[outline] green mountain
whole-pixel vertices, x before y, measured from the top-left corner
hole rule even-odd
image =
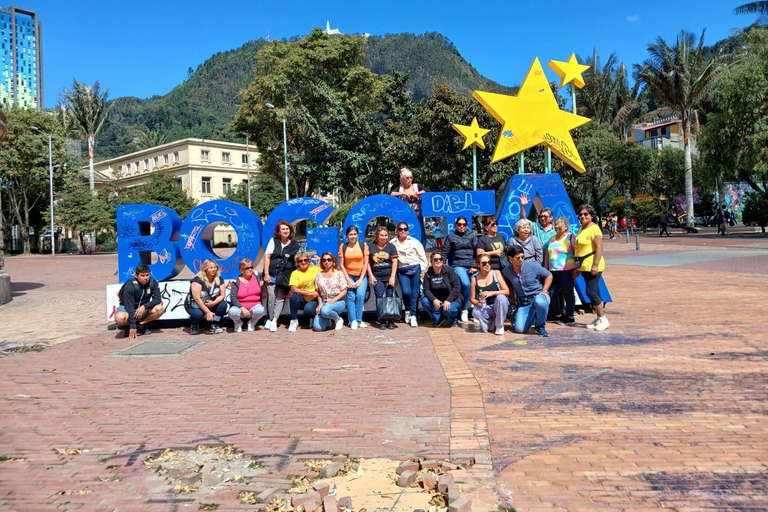
[[[168,141],[189,137],[223,140],[238,140],[229,129],[239,102],[238,93],[252,81],[256,54],[268,41],[261,39],[247,43],[238,49],[216,54],[200,65],[189,78],[166,95],[152,97],[144,100],[133,97],[114,98],[114,109],[98,140],[96,155],[98,159],[112,158],[139,149],[132,145],[137,128],[145,127],[164,135]],[[459,53],[452,43],[442,35],[434,32],[421,35],[405,33],[368,38],[364,64],[377,74],[390,73],[392,69],[411,72],[410,91],[414,100],[420,101],[430,96],[435,80],[446,84],[457,93],[468,96],[476,89],[512,94],[514,89],[502,86],[480,75]]]

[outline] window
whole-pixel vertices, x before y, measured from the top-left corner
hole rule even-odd
[[[117,173],[122,173],[123,167],[122,165],[118,165],[117,168]]]
[[[209,177],[203,177],[202,180],[202,194],[206,194],[210,195],[211,193],[211,178]]]
[[[232,190],[232,180],[228,178],[224,178],[222,181],[222,190],[223,194],[227,194],[231,192]]]
[[[242,154],[242,160],[241,160],[243,165],[247,165],[248,163],[248,155],[246,154]]]
[[[222,163],[231,163],[230,153],[226,152],[223,152],[222,155]]]
[[[145,159],[143,162],[143,170],[148,170],[149,168],[149,159]]]
[[[170,155],[167,154],[163,155],[163,163],[164,165],[168,165],[169,161],[169,156]]]
[[[201,161],[204,162],[210,162],[210,151],[208,150],[201,150]]]
[[[173,163],[179,163],[180,160],[179,153],[178,151],[173,153]]]
[[[153,156],[153,165],[154,167],[158,167],[159,163],[159,157],[155,156],[154,158]]]
[[[134,164],[134,173],[138,173],[140,169],[140,162],[138,161],[137,160]]]

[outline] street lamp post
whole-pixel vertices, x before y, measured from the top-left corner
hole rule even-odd
[[[289,175],[288,170],[287,147],[287,139],[286,118],[280,118],[282,122],[283,128],[284,150],[284,159],[285,179],[285,183],[286,201],[290,200],[289,199]],[[265,106],[270,109],[275,110],[275,106],[270,103],[265,103]]]
[[[246,149],[247,155],[246,153],[247,173],[247,201],[248,209],[251,209],[251,186],[250,167],[250,163],[249,140],[249,135],[246,135]]]
[[[53,175],[52,152],[52,138],[51,134],[47,134],[48,138],[49,160],[49,183],[50,205],[50,226],[51,248],[51,255],[55,257],[55,242],[54,219],[54,207],[53,184]],[[42,135],[45,135],[40,129],[34,126],[29,126],[32,131]]]

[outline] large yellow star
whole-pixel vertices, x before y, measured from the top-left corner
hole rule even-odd
[[[454,124],[451,125],[456,131],[464,137],[465,141],[462,151],[473,144],[477,145],[480,149],[485,149],[483,138],[490,130],[484,128],[480,128],[476,116],[469,126]]]
[[[568,60],[564,62],[562,61],[551,60],[548,64],[550,68],[556,72],[561,79],[560,88],[569,83],[572,82],[579,88],[583,88],[585,84],[582,75],[585,71],[589,69],[589,65],[582,65],[578,63],[575,54],[572,54]]]
[[[497,162],[526,149],[542,144],[551,148],[554,153],[578,171],[585,172],[583,164],[569,131],[588,123],[590,119],[560,109],[537,57],[528,73],[517,95],[513,96],[474,90],[473,95],[503,126],[491,163]]]

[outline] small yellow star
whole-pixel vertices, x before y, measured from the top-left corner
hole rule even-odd
[[[473,144],[477,145],[480,149],[485,149],[483,138],[490,130],[488,129],[480,128],[476,116],[469,126],[454,124],[451,125],[456,131],[464,137],[465,141],[462,151]]]
[[[548,63],[549,67],[557,73],[561,79],[560,88],[569,83],[572,82],[579,88],[583,88],[585,84],[582,75],[585,71],[589,69],[589,65],[582,65],[578,63],[575,54],[572,54],[567,62],[552,60]]]
[[[517,96],[478,91],[473,91],[473,96],[503,125],[491,163],[497,162],[526,149],[542,144],[550,148],[559,157],[581,173],[585,172],[583,163],[569,131],[587,123],[590,119],[560,109],[539,60],[535,59],[519,91]]]

